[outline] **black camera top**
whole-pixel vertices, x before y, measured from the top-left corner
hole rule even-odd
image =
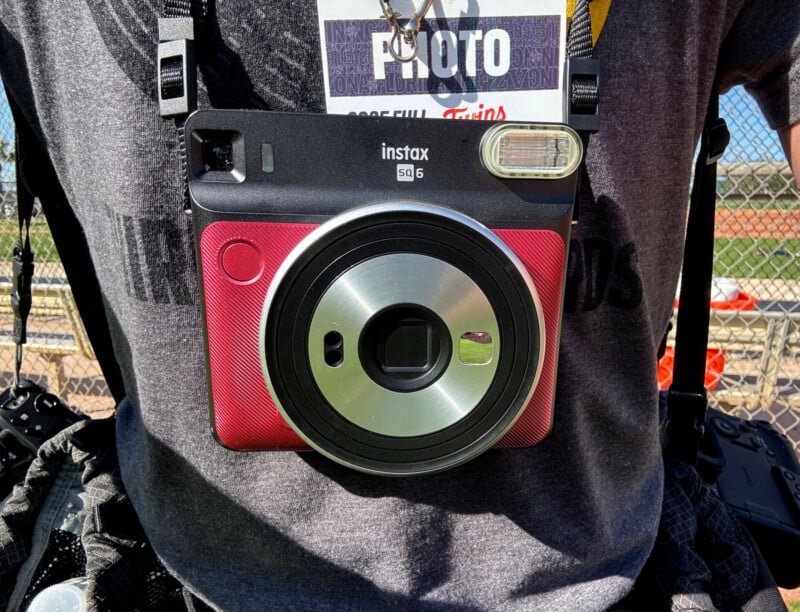
[[[204,218],[251,219],[254,215],[276,221],[315,222],[362,204],[392,201],[431,203],[457,210],[491,227],[548,227],[562,233],[573,207],[578,173],[571,169],[562,176],[543,179],[500,178],[489,170],[481,150],[482,141],[498,122],[246,111],[200,110],[187,119],[189,182],[193,210],[200,228],[205,226]],[[569,158],[581,157],[582,147],[576,134],[564,126],[544,124],[504,124],[531,127],[534,138],[548,129],[577,138]],[[550,154],[533,145],[527,153],[538,164],[547,164],[565,151],[559,142]],[[265,193],[271,194],[265,207]]]

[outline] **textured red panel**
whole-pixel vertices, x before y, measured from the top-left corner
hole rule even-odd
[[[538,383],[528,407],[508,433],[498,442],[497,447],[510,447],[529,446],[540,442],[550,431],[552,424],[553,402],[555,390],[566,251],[566,246],[562,238],[555,232],[547,230],[506,230],[498,229],[494,232],[509,246],[525,265],[538,292],[544,313],[546,342],[543,368]]]
[[[282,419],[265,385],[260,363],[259,328],[261,314],[268,288],[278,268],[298,242],[317,226],[308,224],[287,224],[240,222],[217,222],[207,227],[202,234],[200,245],[206,315],[214,426],[218,440],[232,449],[307,448],[305,444]],[[223,270],[224,255],[230,244],[251,244],[253,254],[261,258],[261,274],[246,282],[237,281]],[[239,261],[239,268],[258,268]]]
[[[297,449],[308,448],[283,420],[265,385],[259,357],[259,323],[267,290],[277,270],[291,251],[317,225],[227,221],[212,224],[204,230],[200,242],[207,330],[214,427],[217,437],[225,446],[242,450]],[[566,246],[558,234],[548,230],[498,230],[494,232],[510,246],[527,268],[537,289],[545,313],[546,341],[543,369],[535,392],[523,415],[498,444],[503,447],[529,446],[543,440],[551,427]],[[232,276],[225,272],[225,264],[231,269],[229,248],[236,246],[237,259]],[[250,276],[239,271],[260,270],[259,274],[245,282],[236,279]],[[241,261],[248,252],[262,262]]]

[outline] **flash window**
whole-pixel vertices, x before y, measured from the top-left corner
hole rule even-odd
[[[481,158],[488,171],[500,178],[539,179],[560,179],[570,175],[578,168],[583,154],[582,143],[576,132],[566,126],[535,124],[499,124],[486,132],[481,142]]]

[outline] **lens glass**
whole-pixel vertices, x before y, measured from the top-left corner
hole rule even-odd
[[[359,355],[365,372],[377,383],[387,389],[395,391],[416,391],[435,382],[445,369],[450,360],[452,350],[449,330],[439,316],[429,309],[419,305],[400,304],[391,306],[376,314],[366,325],[360,339]]]
[[[432,331],[429,325],[418,319],[401,321],[398,325],[382,330],[378,354],[379,364],[382,370],[387,373],[396,372],[402,374],[407,373],[411,374],[422,373],[428,370],[430,366],[432,350],[431,341]]]

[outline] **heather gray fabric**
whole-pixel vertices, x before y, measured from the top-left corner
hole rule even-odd
[[[716,72],[721,87],[748,82],[776,128],[800,119],[799,70],[796,63],[800,7],[796,1],[701,0],[614,3],[596,51],[603,64],[602,130],[592,138],[588,163],[595,202],[583,208],[571,242],[555,424],[549,439],[533,448],[489,452],[461,468],[434,476],[391,480],[357,474],[312,453],[236,453],[217,445],[209,429],[202,337],[189,219],[182,213],[180,167],[174,123],[158,118],[154,96],[157,1],[151,0],[0,0],[0,65],[10,94],[18,100],[46,143],[67,194],[85,228],[103,291],[129,396],[118,409],[118,450],[124,482],[150,540],[167,566],[207,602],[224,610],[602,610],[626,594],[650,552],[658,525],[663,484],[657,429],[656,351],[671,310],[680,259],[680,243],[694,147]],[[323,111],[314,2],[218,2],[207,49],[200,51],[201,106],[265,108],[288,111]]]

